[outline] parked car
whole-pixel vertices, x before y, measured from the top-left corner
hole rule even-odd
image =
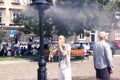
[[[114,46],[116,49],[120,49],[120,41],[113,41]]]

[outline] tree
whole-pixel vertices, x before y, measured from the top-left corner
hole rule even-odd
[[[32,2],[35,2],[37,0],[32,0]]]
[[[37,36],[39,31],[38,24],[39,24],[38,19],[34,19],[31,17],[26,16],[23,14],[19,14],[21,15],[17,15],[17,19],[15,20],[14,21],[15,24],[19,24],[20,26],[23,25],[25,27],[23,28],[18,29],[26,34],[31,34],[29,33],[34,32]]]
[[[61,8],[64,9],[68,10],[71,9],[70,11],[71,11],[70,13],[75,14],[71,16],[72,15],[68,15],[66,14],[65,16],[64,14],[62,15],[63,19],[59,18],[58,16],[54,14],[54,11],[53,13],[46,16],[45,17],[44,21],[43,25],[44,23],[44,29],[45,27],[44,33],[46,37],[51,37],[53,33],[54,34],[62,34],[66,36],[73,35],[73,34],[75,31],[77,35],[78,34],[85,29],[88,30],[92,30],[96,25],[99,26],[98,22],[101,22],[98,19],[101,17],[97,16],[97,14],[100,15],[98,14],[105,15],[102,12],[98,11],[97,11],[98,13],[95,12],[95,10],[99,8],[100,7],[94,7],[94,5],[90,5],[94,3],[96,4],[100,3],[103,6],[106,6],[109,2],[109,0],[57,0],[56,5]],[[25,28],[21,29],[20,30],[27,34],[33,32],[37,35],[39,35],[39,23],[38,19],[33,19],[30,17],[24,16],[20,16],[18,20],[16,20],[16,23],[24,24]],[[77,21],[76,18],[78,18],[76,15],[83,15],[82,17],[86,17],[85,18],[85,19],[86,20],[81,20],[79,19],[84,19],[80,17]],[[88,10],[94,11],[89,14],[89,13],[84,12]],[[59,13],[58,11],[59,15],[60,13],[64,13],[65,10],[64,10]],[[64,20],[63,20],[66,15],[67,15],[67,18]],[[48,0],[46,1],[52,2],[52,0]],[[81,10],[84,8],[86,10]],[[69,19],[70,16],[72,19]],[[33,2],[36,0],[32,0]],[[65,14],[67,12],[66,10]],[[89,8],[94,8],[92,9]],[[75,13],[76,12],[77,12],[77,14]],[[103,8],[105,7],[101,7]],[[68,13],[69,14],[69,11]],[[74,11],[75,10],[75,12]]]
[[[54,14],[50,14],[50,15],[48,15],[45,17],[45,20],[44,20],[44,27],[45,27],[46,34],[45,34],[46,36],[51,36],[52,37],[53,34],[59,35],[62,34],[66,36],[70,35],[71,30],[69,29],[69,31],[68,30],[69,27],[62,22],[61,21],[59,18],[56,17]],[[70,31],[70,32],[69,31]]]
[[[110,1],[108,0],[98,0],[98,4],[99,3],[103,5],[108,5],[106,4]]]
[[[5,36],[6,32],[1,31],[0,34],[0,43],[1,43]]]
[[[120,0],[116,0],[114,4],[114,6],[116,9],[120,9]]]

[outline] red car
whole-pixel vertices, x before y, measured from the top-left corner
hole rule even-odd
[[[120,49],[120,41],[113,41],[114,46],[116,49]]]

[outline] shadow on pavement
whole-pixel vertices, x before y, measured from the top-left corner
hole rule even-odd
[[[91,77],[79,76],[75,76],[77,77],[72,77],[72,80],[96,80],[96,78],[95,77]],[[120,80],[120,79],[112,78],[110,79],[113,80]],[[54,80],[59,80],[57,79],[51,79]]]

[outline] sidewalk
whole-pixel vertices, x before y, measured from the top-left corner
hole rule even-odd
[[[4,61],[0,62],[0,79],[3,80],[37,80],[37,75],[38,63],[36,62],[31,62],[27,60],[22,60],[20,61]],[[93,65],[93,61],[92,56],[89,60],[79,61],[81,60],[73,61],[71,62],[72,66],[72,75],[73,79],[71,80],[95,80],[95,71]],[[57,71],[58,63],[56,62],[52,63],[47,63],[47,76],[48,80],[57,80],[58,74],[57,76]],[[120,56],[116,56],[115,54],[113,61],[114,59],[114,66],[115,64],[114,72],[111,76],[112,79],[110,80],[120,80]]]

